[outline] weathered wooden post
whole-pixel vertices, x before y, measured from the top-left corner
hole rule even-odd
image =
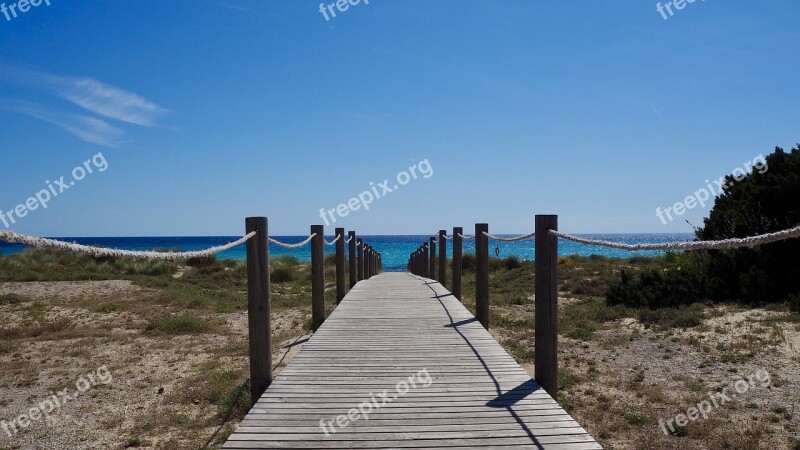
[[[369,245],[365,244],[364,256],[365,262],[365,279],[368,279],[372,277],[371,269],[372,271],[371,262],[372,250]]]
[[[251,405],[255,404],[270,385],[273,379],[272,370],[272,351],[270,315],[270,286],[268,238],[268,219],[264,217],[251,217],[246,219],[246,233],[257,232],[246,244],[248,287],[248,321],[251,390]]]
[[[535,222],[535,379],[547,393],[556,399],[558,386],[557,379],[557,349],[558,335],[557,331],[558,315],[558,275],[557,271],[558,249],[558,237],[550,235],[549,230],[557,230],[557,215],[536,215]]]
[[[439,230],[438,236],[439,248],[439,258],[438,262],[439,266],[438,271],[438,280],[443,287],[445,287],[446,283],[447,252],[446,237],[446,230]]]
[[[419,264],[420,276],[427,277],[428,275],[428,243],[426,242],[420,247],[419,258]]]
[[[462,244],[463,227],[453,227],[453,248],[452,271],[452,293],[457,299],[461,300],[462,278]]]
[[[428,277],[429,261],[429,254],[428,243],[424,243],[422,247],[422,263],[421,261],[422,272],[421,276],[426,278]]]
[[[375,252],[374,248],[370,245],[370,255],[369,259],[370,269],[370,277],[373,277],[375,274]]]
[[[336,252],[335,256],[336,270],[337,303],[338,304],[341,302],[345,295],[345,232],[344,228],[335,228],[336,240]]]
[[[357,262],[356,257],[356,235],[355,231],[348,231],[349,243],[348,254],[349,276],[349,285],[351,290],[357,282],[357,271],[356,266]]]
[[[436,238],[430,236],[429,241],[429,247],[430,251],[429,258],[429,273],[428,277],[435,280],[436,274],[436,249],[437,251],[436,244]]]
[[[362,238],[358,238],[357,241],[357,280],[360,281],[364,279],[364,246]]]
[[[315,234],[311,241],[311,261],[312,295],[312,321],[313,331],[317,331],[325,319],[324,294],[325,287],[324,272],[324,227],[321,225],[311,225],[311,233]]]
[[[488,224],[484,223],[480,223],[475,225],[476,267],[476,317],[485,329],[489,330],[489,270],[488,237],[483,233],[488,233]]]

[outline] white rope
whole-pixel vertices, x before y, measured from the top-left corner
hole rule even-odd
[[[353,239],[352,235],[351,237],[345,240],[345,244],[349,244]]]
[[[333,240],[329,242],[328,241],[323,239],[325,244],[329,246],[331,246],[335,244],[341,237],[341,235],[337,235],[337,237]]]
[[[460,237],[464,240],[470,240],[474,239],[474,235],[466,236],[459,234]]]
[[[48,248],[82,253],[97,257],[125,257],[139,259],[166,260],[176,260],[207,257],[234,247],[244,243],[257,233],[254,231],[231,243],[199,251],[179,252],[133,251],[96,247],[61,241],[25,235],[3,230],[0,234],[0,240],[12,243],[16,243],[39,248]]]
[[[443,236],[445,240],[452,240],[453,238],[453,236],[445,236],[447,235]]]
[[[316,235],[316,233],[312,233],[308,238],[301,242],[293,244],[284,243],[276,240],[272,238],[269,238],[269,242],[279,247],[290,249],[294,249],[302,247],[309,243]]]
[[[724,249],[730,249],[742,247],[751,247],[793,238],[800,237],[800,225],[793,228],[777,232],[764,234],[745,238],[736,238],[714,241],[698,241],[651,244],[627,244],[582,238],[553,230],[549,230],[550,234],[575,242],[590,245],[601,246],[626,250],[630,251],[651,250],[680,250],[713,249],[719,250]]]
[[[484,235],[491,239],[499,241],[508,242],[520,241],[535,237],[535,232],[515,237],[508,238],[495,236],[490,234],[487,232],[483,232]]]

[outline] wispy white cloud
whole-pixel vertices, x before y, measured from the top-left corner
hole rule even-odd
[[[69,77],[53,75],[26,69],[21,69],[0,65],[0,77],[13,82],[48,89],[63,99],[94,113],[108,118],[128,123],[149,127],[156,126],[156,120],[165,114],[167,110],[135,93],[116,87],[88,77]]]
[[[81,78],[73,79],[57,77],[53,77],[52,84],[58,86],[57,92],[62,98],[97,114],[120,121],[145,126],[155,126],[156,119],[164,114],[166,110],[134,93],[111,86],[89,78]]]
[[[110,147],[118,147],[123,143],[124,131],[109,124],[103,120],[92,117],[69,113],[48,108],[32,102],[25,101],[0,99],[0,109],[33,117],[60,127],[70,133],[87,142]]]
[[[0,109],[30,116],[57,126],[87,142],[110,147],[119,147],[124,141],[125,131],[108,123],[106,119],[143,126],[152,127],[157,126],[157,120],[167,113],[167,110],[135,93],[86,77],[73,77],[59,76],[22,68],[13,67],[0,63],[0,81],[44,90],[97,116],[69,112],[62,109],[22,100],[10,100],[0,99]]]

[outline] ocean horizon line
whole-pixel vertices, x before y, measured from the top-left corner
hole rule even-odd
[[[140,236],[80,237],[72,236],[51,238],[86,245],[135,251],[150,251],[160,249],[166,249],[178,251],[196,251],[222,245],[236,240],[241,236]],[[383,255],[384,268],[388,271],[398,271],[405,270],[409,255],[433,235],[425,234],[389,235],[359,235]],[[693,233],[579,233],[578,236],[627,244],[687,241],[694,239]],[[569,241],[559,240],[558,256],[578,255],[583,256],[598,255],[611,258],[628,258],[632,256],[655,257],[666,253],[655,251],[632,251],[592,246]],[[534,260],[534,251],[533,238],[512,242],[498,241],[490,238],[493,256],[505,257],[516,257],[522,260]],[[284,255],[293,256],[303,263],[311,260],[310,244],[296,249],[288,249],[270,244],[269,251],[272,258]],[[246,260],[246,246],[242,244],[217,254],[218,259]],[[0,243],[0,254],[8,256],[24,252],[26,247],[20,244]],[[307,238],[307,234],[299,235],[270,235],[276,240],[292,244],[301,242]],[[463,240],[463,253],[474,253],[474,240]],[[334,245],[325,245],[325,254],[331,254],[336,250]],[[518,236],[520,234],[504,233],[495,235],[499,237]],[[447,244],[448,256],[452,256],[452,244]],[[327,241],[332,240],[333,235],[325,235]]]
[[[139,238],[150,238],[154,239],[163,238],[232,238],[236,239],[244,235],[242,234],[211,234],[207,235],[88,235],[84,236],[68,235],[59,236],[51,235],[36,236],[51,239],[116,239]],[[581,236],[605,236],[658,235],[667,236],[694,235],[694,232],[575,232],[563,230],[559,230],[560,232]],[[356,234],[357,236],[374,237],[407,237],[436,236],[436,234]],[[309,236],[309,232],[305,234],[270,234],[269,237],[305,238]],[[510,233],[490,233],[496,236],[505,237],[509,237],[518,236],[531,233],[531,231],[526,232]],[[335,237],[335,234],[325,234],[324,237]],[[466,235],[471,235],[467,229]]]

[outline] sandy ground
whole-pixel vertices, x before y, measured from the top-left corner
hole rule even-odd
[[[8,341],[0,350],[0,421],[0,449],[96,449],[123,448],[126,440],[155,414],[175,414],[174,408],[165,409],[181,382],[202,375],[199,371],[204,363],[221,359],[224,365],[239,369],[246,368],[246,313],[223,314],[225,326],[219,333],[172,336],[152,336],[142,332],[146,322],[133,313],[122,311],[98,311],[80,306],[90,298],[93,305],[109,302],[134,302],[146,292],[127,281],[86,281],[74,282],[0,283],[0,295],[12,293],[25,296],[26,302],[0,306],[0,329],[12,327],[37,313],[37,302],[42,307],[40,319],[57,324],[68,320],[73,326],[57,335],[57,339],[30,337]],[[283,367],[302,346],[305,337],[293,331],[306,320],[303,311],[285,310],[273,312],[273,325],[276,337],[293,335],[281,345],[274,362],[277,368]],[[46,417],[39,417],[26,427],[16,419],[41,403],[46,411],[51,408],[44,402],[68,388],[69,399],[64,398]],[[185,430],[161,430],[148,437],[147,444],[170,448],[169,440],[185,434]],[[212,409],[198,404],[183,411],[186,417],[200,417]],[[218,430],[208,427],[193,430],[191,424],[181,424],[197,435],[209,437]],[[89,373],[95,378],[93,384],[86,389]],[[99,374],[105,375],[101,382]]]
[[[718,306],[711,312],[712,316],[699,327],[659,332],[647,329],[634,319],[624,319],[597,333],[593,340],[584,342],[562,337],[559,344],[559,367],[575,376],[574,385],[562,390],[562,404],[566,398],[569,412],[607,449],[794,449],[800,432],[800,325],[779,321],[783,313]],[[667,421],[704,401],[709,400],[702,406],[711,409],[688,424],[688,436],[674,436]],[[525,369],[533,376],[534,364],[524,364]]]

